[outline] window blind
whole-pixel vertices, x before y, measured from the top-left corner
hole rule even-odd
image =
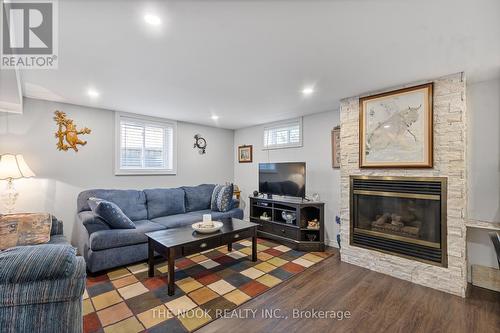
[[[121,118],[119,123],[120,125],[120,169],[125,170],[173,170],[173,146],[174,126],[167,123],[161,123],[145,122],[135,119]]]
[[[264,128],[264,148],[267,149],[277,148],[296,147],[302,146],[302,123],[301,118],[287,121],[273,124]]]

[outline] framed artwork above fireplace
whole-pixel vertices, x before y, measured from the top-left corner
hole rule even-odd
[[[360,114],[359,118],[360,142],[360,168],[433,168],[433,83],[426,84],[370,96],[360,98],[359,103]]]

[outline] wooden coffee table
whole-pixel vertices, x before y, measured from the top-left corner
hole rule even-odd
[[[257,246],[256,241],[258,224],[233,218],[220,220],[224,225],[221,230],[211,234],[202,234],[195,231],[189,226],[146,233],[148,240],[148,266],[149,264],[148,277],[154,277],[154,256],[156,252],[166,259],[168,263],[168,295],[172,296],[175,290],[174,277],[174,263],[176,258],[190,255],[196,253],[216,248],[222,245],[228,245],[228,251],[232,251],[232,243],[247,238],[252,238],[252,261],[257,261]]]

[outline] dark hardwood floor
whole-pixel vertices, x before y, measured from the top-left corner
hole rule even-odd
[[[455,333],[466,332],[500,332],[500,294],[487,290],[471,286],[469,296],[465,299],[398,279],[339,261],[338,251],[334,256],[326,260],[241,306],[237,310],[253,309],[257,310],[255,318],[244,319],[230,318],[221,318],[196,331],[200,333],[211,332],[288,332],[451,332]],[[342,320],[328,319],[293,319],[293,309],[349,311],[352,318]],[[288,319],[278,318],[264,318],[261,314],[262,309],[280,309],[282,316],[288,315]]]

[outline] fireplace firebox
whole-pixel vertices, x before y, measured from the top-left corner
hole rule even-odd
[[[441,177],[416,178],[399,177],[350,176],[350,193],[351,197],[350,214],[350,244],[432,264],[447,267],[447,258],[446,241],[447,237],[446,216],[447,180]]]

